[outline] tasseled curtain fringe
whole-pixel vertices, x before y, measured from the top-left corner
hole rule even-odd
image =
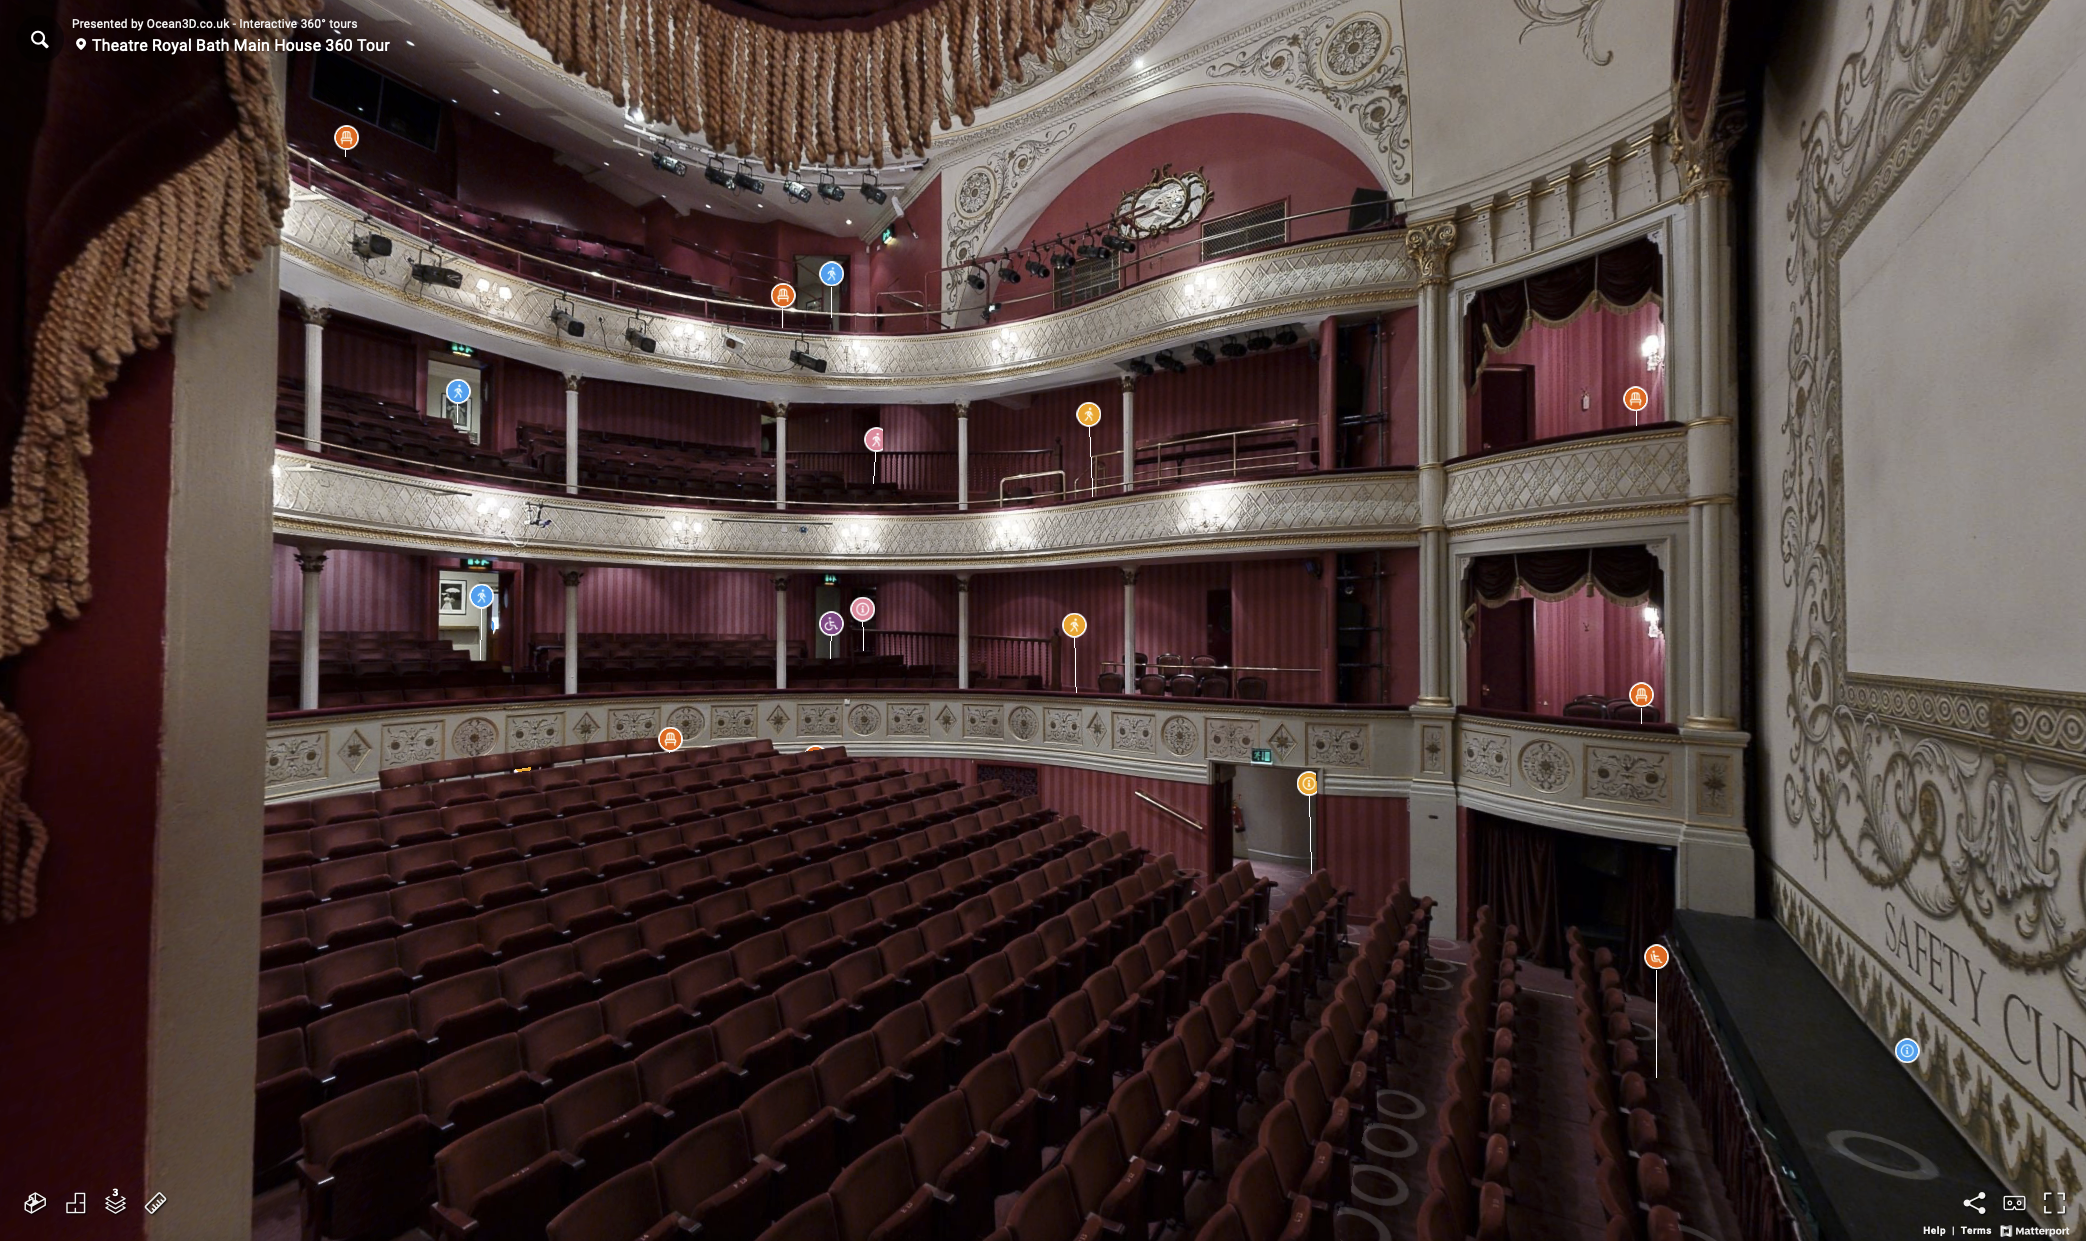
[[[881,164],[885,153],[923,154],[937,125],[968,124],[1008,81],[1021,81],[1023,55],[1046,56],[1079,0],[946,0],[867,30],[784,30],[691,0],[500,0],[532,38],[543,44],[561,66],[611,94],[616,103],[705,138],[711,146],[761,159],[770,170],[816,162]]]

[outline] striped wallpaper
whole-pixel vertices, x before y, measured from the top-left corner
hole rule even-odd
[[[1536,402],[1532,433],[1538,438],[1602,429],[1657,423],[1665,418],[1663,375],[1647,369],[1640,347],[1646,335],[1662,332],[1661,306],[1654,300],[1620,315],[1603,309],[1589,310],[1560,328],[1531,324],[1511,350],[1490,354],[1487,365],[1532,365]],[[1631,386],[1645,386],[1651,401],[1646,410],[1633,414],[1622,404],[1624,391]],[[1476,445],[1477,398],[1474,392],[1467,398],[1468,444]],[[1581,410],[1582,396],[1590,408]]]
[[[1398,881],[1410,876],[1408,802],[1401,798],[1373,798],[1321,795],[1316,808],[1321,850],[1320,861],[1338,883],[1355,891],[1350,910],[1351,921],[1363,921],[1374,914]]]
[[[408,631],[432,636],[433,609],[431,576],[425,556],[379,551],[340,549],[330,551],[321,578],[321,631],[377,630]],[[302,573],[295,559],[295,549],[285,543],[274,545],[270,628],[280,630],[302,629]]]

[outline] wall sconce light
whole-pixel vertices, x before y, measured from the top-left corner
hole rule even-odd
[[[1661,619],[1660,611],[1656,606],[1646,605],[1642,610],[1642,615],[1647,627],[1647,637],[1654,639],[1663,639],[1663,634],[1660,623]]]
[[[1640,351],[1645,361],[1647,370],[1655,373],[1663,370],[1665,358],[1665,344],[1662,334],[1655,332],[1645,336],[1640,346]]]

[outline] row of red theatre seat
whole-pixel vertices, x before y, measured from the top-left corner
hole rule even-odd
[[[695,783],[696,792],[849,762],[843,746],[778,755],[767,741],[660,751],[654,739],[497,754],[388,768],[380,772],[378,789],[270,804],[264,814],[264,832],[271,834],[380,819],[390,814],[488,801],[516,793],[543,792],[617,779],[715,768],[714,777]]]
[[[1184,1222],[1187,1179],[1215,1173],[1211,1129],[1236,1127],[1239,1102],[1253,1094],[1253,1084],[1308,994],[1314,994],[1344,940],[1346,897],[1321,870],[1176,1021],[1170,1034],[1165,1020],[1177,1010],[1149,1001],[1143,1006],[1150,1052],[1109,1101],[1068,1143],[1058,1164],[1018,1196],[994,1241],[1092,1241],[1120,1234],[1145,1236],[1149,1225]],[[1250,1158],[1233,1173],[1233,1196],[1267,1170]],[[1155,1097],[1169,1109],[1165,1123],[1155,1129],[1142,1122],[1148,1108],[1139,1095]],[[1315,1090],[1316,1077],[1298,1087]]]
[[[377,857],[372,881],[318,903],[263,916],[262,968],[294,963],[375,940],[408,936],[456,919],[480,916],[516,903],[545,900],[552,919],[595,919],[599,895],[571,896],[571,890],[610,883],[609,900],[640,915],[673,904],[691,903],[736,887],[746,890],[749,906],[765,910],[844,889],[867,873],[885,871],[903,862],[931,862],[964,834],[1001,827],[1011,818],[1042,822],[1041,803],[1032,798],[1017,804],[997,780],[969,788],[945,791],[841,820],[745,841],[719,837],[707,822],[676,827],[643,825],[631,835],[602,835],[583,845],[561,836],[523,859],[512,846],[478,852],[473,848],[506,833],[467,838],[451,846],[411,846],[389,856],[404,865],[384,868]]]
[[[1640,1065],[1641,1053],[1612,956],[1606,948],[1590,952],[1575,926],[1567,932],[1576,1027],[1579,1031],[1596,1166],[1596,1186],[1607,1217],[1605,1241],[1681,1241],[1682,1219],[1671,1204],[1671,1170],[1660,1152],[1660,1127]]]
[[[1197,1072],[1179,1040],[1172,1040],[1163,1078],[1124,1056],[1116,1020],[1130,978],[1142,979],[1150,1028],[1157,1030],[1183,975],[1207,976],[1234,953],[1262,889],[1241,870],[1169,913],[1178,886],[1162,887],[1024,975],[1004,961],[982,1000],[968,969],[931,986],[920,1004],[898,1007],[871,1027],[875,1062],[856,1052],[857,1071],[830,1085],[817,1071],[850,1049],[845,1041],[817,1059],[812,1082],[793,1082],[801,1068],[763,1090],[792,1093],[802,1102],[783,1116],[756,1093],[735,1118],[713,1120],[586,1193],[548,1224],[550,1241],[630,1241],[696,1232],[732,1241],[799,1236],[881,1241],[976,1240],[992,1227],[994,1197],[1034,1183],[1045,1146],[1065,1144],[1085,1106],[1108,1108],[1096,1118],[1115,1137],[1118,1121],[1140,1149],[1174,1148],[1199,1101]],[[825,1110],[837,1108],[841,1135],[830,1147],[821,1144]],[[870,1072],[899,1074],[897,1088],[876,1086]],[[794,1176],[801,1160],[813,1164],[810,1175]],[[1178,1165],[1148,1182],[1157,1190]]]
[[[1424,960],[1433,900],[1415,900],[1402,882],[1365,933],[1357,952],[1341,971],[1317,1024],[1298,1044],[1299,1061],[1284,1079],[1282,1100],[1268,1110],[1226,1189],[1224,1205],[1204,1223],[1197,1241],[1332,1241],[1337,1210],[1348,1202],[1352,1162],[1365,1156],[1363,1138],[1368,1110],[1396,1053],[1402,1015],[1412,1003],[1407,982]],[[1302,979],[1315,994],[1319,978],[1332,981],[1336,952],[1314,961],[1299,959],[1294,948],[1285,964],[1290,980]],[[1300,994],[1285,1011],[1278,995],[1263,994],[1259,1002],[1286,1036],[1296,1032],[1287,1021],[1303,1013]]]
[[[806,970],[832,981],[852,1003],[871,1005],[918,981],[927,965],[984,937],[1004,938],[1013,921],[964,919],[947,908],[948,897],[936,890],[923,905],[903,907],[890,921],[859,925],[850,938],[828,934],[807,956],[786,951],[800,927],[822,932],[827,915],[821,912],[677,966],[639,948],[616,957],[617,943],[587,960],[586,947],[617,932],[601,932],[571,946],[540,950],[495,969],[470,971],[321,1020],[304,1031],[293,1029],[263,1039],[257,1103],[257,1173],[264,1174],[296,1149],[295,1118],[320,1097],[336,1096],[519,1026],[539,1036],[529,1041],[536,1071],[560,1076],[575,1056],[584,1064],[592,1041],[607,1033],[619,1044],[645,1048],[714,1015],[781,988]],[[1030,853],[1015,867],[1024,886],[1041,866],[1058,885],[1072,882],[1074,857],[1083,869],[1105,864],[1121,869],[1132,856],[1125,840],[1084,842],[1084,836],[1049,846],[1031,831],[993,851],[1018,844]],[[593,1020],[580,1028],[547,1019],[581,1008]],[[798,988],[789,1012],[809,1014],[797,1001],[807,999]],[[598,966],[603,960],[623,970],[619,974]]]
[[[658,1096],[639,1116],[616,1113],[629,1124],[591,1127],[573,1141],[594,1157],[586,1162],[598,1171],[598,1176],[583,1177],[584,1184],[566,1183],[567,1174],[556,1165],[572,1166],[563,1158],[544,1163],[545,1151],[526,1158],[527,1167],[500,1171],[497,1179],[450,1203],[474,1208],[490,1219],[473,1216],[477,1223],[462,1230],[474,1236],[540,1235],[541,1218],[521,1224],[518,1232],[502,1221],[502,1211],[524,1211],[528,1202],[544,1206],[546,1188],[557,1190],[547,1198],[552,1210],[568,1191],[580,1189],[620,1169],[617,1154],[646,1153],[678,1128],[661,1131],[658,1126],[672,1123],[661,1100],[672,1100],[677,1105],[671,1110],[687,1124],[706,1118],[696,1113],[698,1096],[715,1098],[714,1089],[721,1083],[734,1101],[743,1100],[770,1078],[793,1068],[807,1032],[781,1025],[780,990],[771,996],[754,990],[743,983],[736,991],[710,1001],[723,1014],[707,1024],[697,1025],[695,1017],[684,1013],[680,1022],[651,1022],[629,1028],[619,1048],[623,1054],[637,1053],[641,1062],[653,1067],[651,1087]],[[607,1076],[597,1073],[558,1094],[566,1097],[562,1108],[555,1096],[548,1108],[534,1106],[517,1114],[525,1119],[478,1131],[487,1135],[468,1146],[447,1147],[440,1159],[457,1169],[455,1176],[444,1174],[445,1193],[460,1183],[456,1179],[489,1176],[487,1158],[498,1164],[514,1153],[508,1139],[533,1122],[540,1128],[561,1110],[584,1119],[590,1114],[599,1119],[598,1106],[589,1114],[589,1099],[620,1097],[617,1092],[631,1083],[629,1072]],[[910,1037],[929,1037],[923,1026],[929,1006],[911,997],[920,995],[918,988],[934,977],[932,961],[925,976],[888,976],[884,986],[859,990],[839,1011],[853,1021],[885,1010],[907,1013],[909,1020],[877,1025],[875,1031],[886,1051]],[[348,1157],[347,1148],[338,1146],[325,1115],[315,1114],[307,1127],[306,1164],[316,1163],[322,1172]],[[1086,874],[1096,876],[1095,882],[1120,872],[1119,858],[1113,847],[1082,846],[1076,853]],[[963,971],[973,951],[992,946],[990,942],[972,937],[947,946],[947,954],[936,958],[943,972]],[[1173,888],[1161,869],[1155,868],[1134,881],[1142,900]],[[306,1177],[316,1196],[332,1195],[333,1183],[307,1166]],[[822,976],[835,989],[847,981],[833,976],[838,970],[803,975],[804,980]],[[950,1020],[941,1001],[950,988],[945,986],[937,996],[935,1019]],[[830,1035],[839,1031],[836,1025],[818,1026],[817,1012],[804,1018]],[[675,1063],[695,1072],[659,1076]],[[642,1130],[653,1139],[632,1144],[631,1131]],[[703,1041],[708,1036],[709,1056],[690,1050]],[[610,1019],[610,1003],[605,999],[599,1007],[604,1020]],[[895,933],[898,938],[917,934],[917,927]],[[953,972],[952,977],[966,979],[974,975]],[[706,1062],[699,1065],[688,1062],[690,1055]],[[1002,929],[1012,931],[1022,925],[1016,922]],[[398,1189],[396,1176],[385,1183]],[[661,999],[670,999],[671,991],[663,989]],[[819,1011],[831,1015],[832,1003]],[[720,1061],[728,1068],[712,1071]],[[669,1062],[668,1053],[682,1058]],[[585,1092],[577,1087],[592,1082]],[[396,1089],[398,1078],[387,1084]],[[698,1086],[698,1077],[710,1084]],[[937,1046],[950,1046],[945,1038]],[[1073,872],[1065,871],[1069,883]]]
[[[950,842],[944,849],[931,848],[936,829],[923,829],[888,844],[895,852],[889,865],[754,904],[761,880],[691,901],[668,886],[664,876],[682,862],[427,926],[262,972],[259,1030],[264,1035],[288,1028],[352,1026],[346,1015],[363,1005],[439,984],[457,975],[499,973],[502,992],[517,1004],[576,969],[596,983],[618,983],[689,963],[704,955],[729,950],[781,958],[821,946],[825,940],[789,939],[782,933],[807,917],[824,917],[797,929],[834,938],[931,898],[945,906],[942,893],[972,894],[987,878],[1012,878],[1026,857],[1076,844],[1077,821],[1033,823],[1043,812],[1003,802],[990,825],[977,814],[941,827]],[[831,863],[818,863],[793,874],[831,875]],[[881,845],[844,858],[878,853]]]

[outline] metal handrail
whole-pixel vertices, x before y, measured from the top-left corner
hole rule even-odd
[[[1067,495],[1067,479],[1064,469],[1055,469],[1005,476],[1000,479],[997,504],[1004,506],[1007,502],[1005,491],[1008,482],[1034,478],[1040,478],[1055,475],[1060,478],[1059,496]]]
[[[1200,833],[1207,833],[1204,825],[1141,791],[1133,790],[1133,795],[1138,798],[1181,821]]]
[[[1240,471],[1239,437],[1293,432],[1315,424],[1299,418],[1252,427],[1205,433],[1134,445],[1131,451],[1131,476],[1136,479],[1137,455],[1149,449],[1154,453],[1152,480],[1164,479],[1166,449],[1209,441],[1230,440],[1230,466],[1227,472],[1224,468],[1191,470],[1184,468],[1189,455],[1183,451],[1172,479],[1229,475],[1236,477]],[[1316,461],[1316,453],[1292,447],[1285,451],[1269,446],[1269,451],[1249,451],[1243,462],[1249,467],[1299,464],[1307,460]],[[1108,471],[1117,481],[1103,484],[1100,480],[1104,464],[1123,456],[1123,449],[1112,449],[1092,455],[1094,481],[1088,485],[1087,490],[1120,485],[1121,470]]]
[[[1237,672],[1310,673],[1321,673],[1321,668],[1295,668],[1235,665],[1222,665],[1163,665],[1170,668],[1180,669],[1182,673],[1192,675],[1216,672],[1221,673]],[[1101,664],[1101,669],[1122,668],[1122,660],[1104,660]],[[1156,660],[1148,660],[1144,667],[1155,668],[1162,666]]]

